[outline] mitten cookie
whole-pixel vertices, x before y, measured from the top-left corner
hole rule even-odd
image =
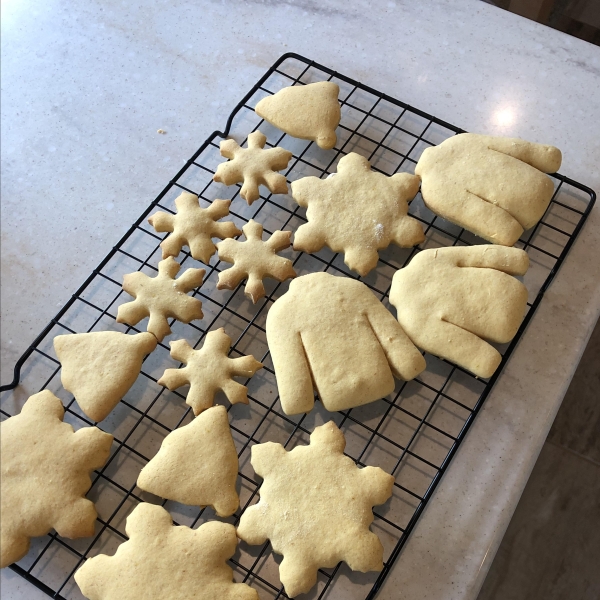
[[[226,262],[233,263],[234,266],[219,273],[217,289],[226,289],[233,290],[243,278],[247,278],[247,283],[245,287],[245,294],[255,303],[261,298],[265,296],[265,289],[262,280],[266,277],[270,277],[280,281],[295,277],[296,273],[289,259],[277,256],[277,252],[290,246],[291,232],[275,231],[267,241],[262,241],[263,226],[251,219],[242,229],[246,239],[245,243],[230,239],[218,243],[219,259]]]
[[[132,512],[127,519],[125,530],[129,540],[120,545],[114,556],[100,555],[88,559],[75,574],[74,578],[85,597],[94,600],[193,600],[259,600],[257,592],[246,584],[233,583],[233,570],[225,562],[236,552],[237,542],[235,529],[232,525],[215,521],[205,523],[195,530],[182,526],[175,526],[168,512],[162,507],[142,502]]]
[[[460,134],[446,140],[438,146],[425,149],[414,171],[422,179],[421,192],[424,203],[435,213],[493,243],[511,246],[518,240],[523,231],[532,227],[541,219],[548,206],[554,191],[552,180],[543,173],[555,173],[561,165],[561,151],[556,147],[532,143],[516,138],[506,138],[472,134]]]
[[[219,165],[213,177],[213,181],[223,183],[227,185],[244,182],[239,195],[250,205],[259,198],[259,185],[264,184],[272,194],[286,194],[288,190],[285,176],[276,172],[286,168],[293,153],[279,147],[264,150],[267,137],[258,130],[248,135],[248,148],[242,148],[232,139],[223,140],[220,144],[221,155],[231,160]]]
[[[341,116],[340,105],[338,101],[339,86],[332,82],[318,82],[312,84],[287,87],[273,95],[265,97],[258,102],[255,108],[256,113],[270,123],[293,137],[315,141],[323,149],[332,149],[336,142],[335,130],[339,124]]]
[[[369,403],[391,393],[394,388],[394,376],[406,380],[414,379],[425,367],[425,360],[391,314],[364,283],[345,277],[337,277],[324,273],[315,273],[299,277],[291,282],[288,292],[275,301],[267,315],[266,326],[267,339],[275,371],[282,409],[289,415],[310,411],[314,404],[313,386],[317,391],[326,410],[338,411]]]
[[[60,536],[75,538],[93,535],[97,513],[93,503],[84,497],[91,485],[90,473],[105,464],[110,452],[113,436],[92,427],[86,427],[74,432],[72,426],[63,422],[64,410],[62,402],[49,391],[45,390],[30,397],[24,405],[20,414],[3,421],[0,426],[1,452],[1,569],[19,560],[28,553],[31,537],[45,536],[53,527]]]
[[[413,342],[425,351],[455,363],[480,377],[490,377],[502,361],[499,352],[483,340],[501,343],[509,342],[515,335],[524,317],[528,295],[526,287],[511,275],[525,275],[530,261],[524,250],[487,245],[478,245],[469,247],[451,247],[426,250],[417,254],[407,266],[394,274],[389,301],[396,307],[399,322]]]
[[[230,238],[241,233],[233,222],[216,222],[229,214],[230,200],[215,200],[205,209],[200,207],[198,196],[188,192],[183,192],[174,200],[178,213],[174,215],[164,212],[157,212],[147,220],[158,232],[172,232],[161,243],[163,260],[170,256],[176,257],[180,252],[183,246],[187,245],[193,258],[207,264],[216,250],[211,238]]]
[[[136,300],[119,306],[116,320],[120,323],[126,323],[133,326],[146,317],[150,317],[147,329],[150,333],[154,334],[160,343],[171,331],[167,318],[174,318],[184,323],[188,323],[195,319],[203,319],[202,304],[200,300],[186,295],[190,291],[201,285],[206,270],[192,268],[188,269],[175,281],[175,277],[181,266],[171,257],[158,262],[158,276],[151,278],[139,271],[125,275],[123,279],[123,290],[133,296]]]
[[[189,424],[175,430],[165,438],[158,453],[142,470],[136,484],[142,489],[156,495],[185,504],[202,507],[211,505],[219,517],[231,516],[239,506],[239,499],[235,488],[238,471],[238,457],[231,433],[226,409],[222,406],[215,406],[204,411]]]
[[[401,247],[411,247],[424,241],[423,229],[418,221],[407,215],[409,202],[413,199],[419,188],[419,178],[406,173],[398,174],[391,177],[372,171],[367,159],[355,153],[350,153],[339,161],[336,176],[322,180],[316,177],[306,177],[292,183],[292,195],[299,205],[307,208],[307,222],[298,229],[294,238],[294,249],[315,253],[325,245],[335,252],[343,252],[346,265],[363,276],[377,265],[379,250],[385,248],[392,242]]]
[[[61,381],[64,388],[72,393],[83,412],[93,421],[103,421],[131,387],[139,375],[144,357],[155,349],[158,339],[152,334],[147,332],[134,335],[127,335],[119,332],[108,331],[56,336],[53,342],[58,359],[61,363]]]
[[[173,390],[190,383],[190,388],[185,402],[191,406],[196,415],[213,405],[214,397],[217,391],[222,390],[232,404],[239,403],[248,404],[247,387],[233,380],[234,376],[251,378],[263,365],[250,355],[232,359],[228,355],[231,344],[231,340],[222,327],[207,334],[201,350],[194,350],[185,340],[171,341],[171,355],[174,359],[185,363],[186,367],[178,369],[167,369],[157,383]]]
[[[237,533],[240,538],[250,544],[262,544],[269,539],[275,552],[284,556],[280,566],[280,578],[290,598],[309,590],[316,584],[318,568],[331,568],[344,560],[351,569],[363,572],[381,570],[383,566],[383,547],[377,536],[368,529],[373,520],[372,507],[384,503],[392,494],[394,477],[377,467],[358,468],[352,459],[344,455],[345,437],[331,420],[313,431],[310,437],[310,446],[297,446],[288,453],[281,444],[269,442],[252,446],[251,463],[257,474],[264,478],[260,491],[260,501],[242,514]]]

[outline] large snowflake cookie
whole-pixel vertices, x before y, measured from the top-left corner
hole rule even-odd
[[[323,180],[313,176],[292,182],[292,195],[299,205],[307,208],[307,222],[298,229],[294,238],[294,249],[315,253],[325,245],[335,252],[343,252],[346,265],[363,276],[376,266],[378,259],[378,250],[386,248],[392,242],[401,247],[411,247],[424,241],[423,228],[417,220],[407,215],[409,202],[413,199],[419,189],[419,179],[407,173],[396,174],[391,177],[372,171],[367,159],[355,153],[350,153],[339,161],[336,176]]]
[[[184,323],[188,323],[195,319],[203,319],[202,303],[199,299],[187,296],[188,292],[200,286],[206,270],[193,268],[187,269],[178,279],[174,279],[180,269],[180,265],[171,257],[158,262],[158,273],[156,277],[152,278],[139,271],[125,275],[123,279],[123,290],[135,297],[134,301],[120,305],[118,309],[117,322],[126,323],[133,326],[146,317],[150,316],[147,331],[155,335],[159,342],[172,332],[167,318],[174,318]]]
[[[45,390],[30,397],[24,405],[20,414],[3,421],[0,426],[1,450],[1,568],[5,567],[25,556],[29,549],[30,538],[46,535],[53,527],[60,536],[75,538],[93,535],[97,513],[93,503],[84,496],[91,486],[90,473],[105,464],[110,452],[113,436],[93,427],[85,427],[75,432],[70,424],[63,422],[64,410],[62,402],[49,391]]]
[[[285,176],[277,172],[286,168],[293,154],[287,150],[278,147],[265,150],[266,136],[259,131],[255,131],[248,136],[248,148],[242,148],[232,139],[223,140],[220,144],[221,155],[231,160],[219,165],[213,178],[217,182],[227,185],[243,182],[240,195],[250,205],[259,198],[259,185],[263,184],[274,194],[286,194],[288,190]]]
[[[233,582],[233,570],[225,562],[236,552],[237,540],[234,527],[230,524],[214,521],[205,523],[195,530],[184,526],[175,526],[168,512],[163,507],[141,502],[127,518],[126,529],[129,540],[120,545],[114,556],[99,555],[87,560],[75,574],[75,579],[85,597],[94,600],[195,600],[259,600],[257,592],[248,585]]]
[[[193,258],[207,264],[216,250],[211,238],[223,239],[233,237],[241,233],[233,222],[216,222],[220,219],[228,215],[231,201],[216,199],[206,208],[200,208],[198,196],[188,192],[183,192],[174,200],[178,212],[174,215],[160,211],[152,215],[148,220],[157,232],[172,232],[161,243],[163,260],[170,256],[176,257],[180,252],[183,246],[187,245]]]
[[[291,232],[281,231],[275,231],[267,241],[262,241],[263,225],[251,219],[242,229],[247,241],[242,242],[231,239],[225,240],[217,244],[219,259],[226,262],[233,263],[233,267],[220,272],[216,289],[234,289],[242,279],[247,278],[245,289],[245,294],[255,303],[261,298],[265,296],[265,289],[262,280],[266,277],[270,277],[280,281],[295,277],[296,273],[290,260],[276,255],[278,252],[290,246]]]
[[[316,583],[318,568],[331,568],[341,561],[345,561],[351,569],[363,572],[381,570],[383,566],[383,547],[376,534],[368,529],[373,520],[372,507],[384,503],[392,494],[394,477],[377,467],[358,468],[353,460],[343,454],[346,438],[332,421],[315,429],[311,435],[309,446],[298,446],[288,453],[281,444],[270,442],[252,446],[251,463],[257,474],[264,478],[260,491],[260,501],[242,514],[237,533],[240,538],[250,544],[262,544],[269,539],[274,551],[284,557],[280,565],[280,577],[287,595],[292,597],[308,591]]]
[[[234,376],[251,378],[263,365],[250,355],[232,359],[228,355],[231,344],[231,340],[222,327],[207,334],[201,350],[195,350],[184,340],[170,342],[171,357],[186,364],[183,368],[166,370],[157,383],[173,390],[190,383],[190,388],[185,402],[191,406],[196,416],[213,405],[214,397],[217,391],[222,390],[232,404],[239,403],[248,404],[247,387],[233,380]]]

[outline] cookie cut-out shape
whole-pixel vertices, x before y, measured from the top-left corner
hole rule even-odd
[[[473,134],[459,134],[448,139],[437,146],[425,149],[414,171],[422,179],[421,192],[425,205],[435,213],[492,243],[511,246],[518,240],[523,231],[531,228],[543,217],[554,192],[553,182],[545,173],[555,173],[560,167],[562,156],[557,147],[528,142],[517,138],[507,138]]]
[[[251,378],[263,365],[250,355],[232,359],[228,355],[231,345],[231,339],[222,328],[208,332],[201,350],[195,350],[184,340],[170,341],[170,353],[172,358],[186,364],[186,366],[178,369],[167,369],[157,383],[173,390],[190,383],[190,388],[185,402],[192,407],[195,416],[212,406],[217,391],[222,390],[232,404],[241,403],[248,404],[247,387],[233,380],[234,376]]]
[[[233,579],[233,571],[226,562],[235,553],[237,546],[235,528],[230,524],[214,521],[205,523],[195,530],[184,526],[174,526],[170,515],[163,507],[141,502],[127,518],[125,530],[129,540],[121,544],[113,556],[101,555],[88,559],[74,575],[75,580],[84,596],[90,600],[193,600],[259,600],[257,592],[247,584],[235,583]]]
[[[264,480],[260,490],[260,501],[242,514],[237,533],[240,538],[250,544],[262,544],[269,539],[275,552],[284,556],[279,568],[280,577],[287,595],[292,597],[308,591],[316,584],[318,568],[331,568],[344,560],[352,570],[364,572],[381,570],[383,566],[383,547],[378,537],[368,528],[373,520],[372,507],[384,503],[392,494],[394,477],[377,467],[358,468],[352,459],[344,455],[345,438],[334,422],[330,421],[314,430],[310,437],[310,446],[297,446],[288,453],[281,444],[269,442],[252,446],[251,463],[254,469]]]
[[[183,192],[174,200],[178,212],[174,215],[160,211],[149,217],[148,221],[157,232],[171,232],[161,243],[163,260],[170,256],[177,257],[183,246],[187,245],[193,258],[207,264],[217,249],[211,238],[224,239],[239,235],[240,231],[233,222],[216,222],[220,219],[228,215],[231,201],[216,199],[206,208],[200,208],[198,196],[188,192]]]
[[[231,433],[226,409],[222,406],[214,406],[204,411],[190,423],[171,432],[164,440],[158,452],[142,470],[136,483],[141,489],[170,500],[193,506],[212,506],[219,517],[231,516],[239,506],[239,499],[235,488],[238,471],[238,457]]]
[[[1,564],[3,568],[19,560],[28,553],[31,538],[45,535],[54,528],[59,535],[68,538],[79,538],[93,535],[97,513],[93,502],[84,497],[91,486],[90,474],[93,470],[102,467],[109,457],[113,436],[93,427],[84,427],[75,432],[70,424],[63,422],[64,408],[60,400],[49,391],[45,390],[29,397],[19,414],[0,423],[1,457]]]
[[[188,268],[178,279],[174,279],[180,269],[180,265],[171,257],[158,262],[158,273],[156,277],[152,278],[139,271],[125,275],[123,279],[123,290],[134,297],[134,301],[119,306],[116,320],[120,323],[124,323],[134,326],[144,318],[150,316],[147,331],[155,335],[160,343],[171,332],[167,318],[174,318],[184,323],[190,323],[193,319],[203,319],[202,303],[199,299],[187,296],[188,292],[202,285],[205,269]]]
[[[242,242],[230,239],[217,243],[219,259],[226,262],[233,263],[234,266],[219,273],[217,289],[235,289],[242,279],[247,278],[245,289],[245,295],[255,303],[261,298],[265,296],[265,289],[262,280],[266,277],[270,277],[280,281],[297,276],[290,260],[276,255],[278,252],[290,246],[291,232],[281,231],[275,231],[267,241],[262,241],[263,225],[251,219],[242,229],[247,241]]]
[[[343,252],[345,265],[364,276],[378,264],[378,250],[386,248],[392,242],[401,247],[411,247],[424,241],[423,229],[419,222],[408,215],[408,203],[413,199],[419,188],[419,179],[407,173],[397,174],[389,177],[371,170],[369,160],[355,153],[350,153],[339,161],[336,176],[323,180],[316,177],[306,177],[292,183],[292,196],[299,205],[307,208],[307,223],[299,227],[294,236],[294,249],[311,253],[319,251],[325,245],[335,252]]]
[[[266,326],[267,339],[275,371],[282,409],[289,415],[311,411],[314,404],[313,385],[327,411],[339,411],[369,403],[390,394],[395,387],[394,376],[406,380],[412,379],[425,369],[425,360],[395,319],[365,284],[353,279],[333,276],[326,273],[313,273],[293,279],[288,292],[275,301],[267,315]]]
[[[525,275],[529,265],[528,255],[524,250],[488,245],[478,245],[469,247],[450,247],[426,250],[417,254],[408,265],[394,274],[389,300],[396,308],[399,322],[413,342],[425,351],[448,360],[470,371],[480,377],[489,378],[501,363],[501,354],[484,340],[499,343],[507,343],[515,336],[525,314],[528,296],[527,287],[510,275]]]
[[[220,144],[220,154],[230,160],[219,165],[213,178],[214,181],[229,185],[244,182],[239,195],[250,205],[260,197],[259,190],[259,185],[264,184],[272,194],[286,194],[288,190],[285,176],[277,172],[286,168],[292,156],[291,152],[279,147],[264,150],[267,137],[258,130],[248,135],[248,148],[241,148],[234,139],[223,140]]]
[[[286,87],[271,96],[267,96],[259,101],[255,108],[255,112],[261,117],[276,127],[292,136],[297,138],[315,141],[320,148],[327,149],[333,148],[337,140],[335,131],[341,119],[341,111],[338,99],[339,91],[339,86],[332,82],[317,82],[311,84]]]
[[[61,382],[64,388],[72,393],[83,412],[91,419],[98,422],[106,418],[135,382],[140,372],[144,357],[153,351],[157,344],[157,338],[150,332],[131,335],[113,331],[106,331],[55,336],[53,343],[56,353],[61,365]]]

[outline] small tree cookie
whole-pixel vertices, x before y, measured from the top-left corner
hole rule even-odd
[[[91,485],[90,473],[105,464],[110,452],[113,436],[93,427],[85,427],[75,432],[70,424],[63,422],[64,409],[60,400],[49,391],[45,390],[30,397],[23,407],[21,413],[2,422],[0,428],[2,466],[1,471],[1,569],[19,560],[29,551],[30,538],[46,535],[53,527],[61,537],[75,538],[93,535],[97,513],[93,503],[84,497]]]
[[[262,281],[264,277],[270,277],[280,281],[295,277],[296,273],[289,259],[277,256],[278,252],[290,246],[291,232],[281,231],[275,231],[267,241],[262,241],[263,226],[252,219],[243,227],[243,232],[246,238],[245,242],[230,239],[217,243],[220,260],[233,263],[233,267],[220,272],[216,289],[225,289],[234,290],[241,280],[247,277],[247,283],[245,287],[245,294],[255,303],[261,298],[265,296],[265,289]]]
[[[213,178],[214,182],[220,182],[228,185],[243,182],[240,195],[250,205],[259,198],[259,185],[263,184],[274,194],[286,194],[288,190],[285,176],[276,172],[286,168],[293,153],[279,147],[264,150],[267,137],[258,130],[248,135],[248,148],[241,148],[234,139],[223,140],[220,144],[221,155],[231,160],[219,165]]]
[[[251,378],[263,365],[250,355],[232,359],[228,355],[231,344],[231,340],[222,327],[207,334],[201,350],[194,350],[185,340],[171,341],[171,355],[174,359],[185,363],[186,367],[178,369],[167,369],[158,382],[170,390],[176,389],[186,384],[191,385],[185,402],[191,406],[196,416],[212,405],[217,391],[222,390],[232,404],[239,403],[248,404],[247,387],[233,380],[234,376]]]
[[[383,503],[391,496],[395,478],[377,467],[358,468],[352,459],[344,455],[345,437],[333,422],[314,429],[310,437],[310,446],[298,446],[288,453],[281,444],[269,442],[252,446],[251,463],[257,474],[264,478],[260,491],[260,501],[242,514],[237,533],[240,538],[250,544],[262,544],[269,538],[275,553],[282,554],[284,558],[280,565],[280,578],[289,597],[309,591],[316,582],[318,568],[332,568],[343,559],[353,571],[380,571],[383,566],[383,547],[377,536],[368,529],[373,520],[372,507]]]
[[[246,584],[234,583],[233,572],[226,562],[236,552],[237,540],[234,527],[230,524],[213,521],[205,523],[195,530],[184,526],[175,526],[168,512],[162,507],[142,502],[132,512],[127,519],[125,530],[130,539],[120,545],[114,556],[99,555],[87,560],[74,576],[84,596],[93,600],[191,600],[259,600],[257,592]]]
[[[170,256],[176,257],[180,252],[183,246],[187,245],[193,258],[207,264],[216,250],[211,238],[217,238],[224,239],[239,235],[241,232],[233,222],[216,222],[220,219],[228,215],[231,201],[215,199],[206,210],[200,207],[198,196],[188,192],[183,192],[176,198],[175,203],[178,213],[174,215],[164,212],[157,212],[147,220],[158,232],[172,232],[161,243],[163,260]]]
[[[193,268],[188,269],[175,281],[175,277],[181,266],[171,257],[158,262],[158,275],[152,278],[139,271],[125,275],[123,279],[123,290],[133,296],[136,300],[119,306],[116,320],[120,323],[126,323],[133,326],[146,317],[150,317],[147,330],[155,335],[160,343],[171,331],[167,318],[174,318],[184,323],[188,323],[195,319],[203,319],[202,303],[199,299],[190,297],[186,293],[200,286],[206,270]]]

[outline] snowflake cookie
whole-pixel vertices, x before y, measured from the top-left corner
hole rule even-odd
[[[230,238],[217,244],[219,259],[226,262],[233,263],[233,267],[220,272],[216,289],[226,289],[233,290],[243,278],[247,278],[247,283],[245,287],[245,294],[255,303],[261,298],[265,296],[265,289],[262,280],[266,277],[270,277],[280,281],[295,277],[296,273],[290,260],[276,255],[278,252],[290,246],[291,232],[275,231],[267,241],[262,241],[263,225],[251,219],[242,229],[246,239],[245,243]]]
[[[282,554],[284,558],[280,565],[280,577],[289,598],[308,591],[316,584],[318,568],[331,568],[343,560],[354,570],[364,572],[381,570],[383,566],[383,547],[376,534],[370,531],[369,527],[373,520],[372,507],[383,503],[392,495],[394,477],[377,467],[358,468],[352,459],[344,455],[345,438],[334,422],[330,422],[314,429],[310,437],[310,446],[298,446],[288,453],[281,444],[269,442],[252,446],[251,463],[254,469],[264,480],[260,490],[260,501],[242,514],[237,533],[240,538],[250,544],[262,544],[269,538],[275,553]]]
[[[258,130],[248,135],[248,148],[241,148],[234,139],[223,140],[220,144],[221,155],[231,160],[219,165],[213,178],[214,182],[221,182],[228,186],[236,183],[243,182],[240,195],[250,205],[259,198],[259,185],[263,184],[274,194],[286,194],[288,190],[285,176],[276,172],[286,168],[293,154],[287,150],[279,147],[264,150],[267,137]]]

